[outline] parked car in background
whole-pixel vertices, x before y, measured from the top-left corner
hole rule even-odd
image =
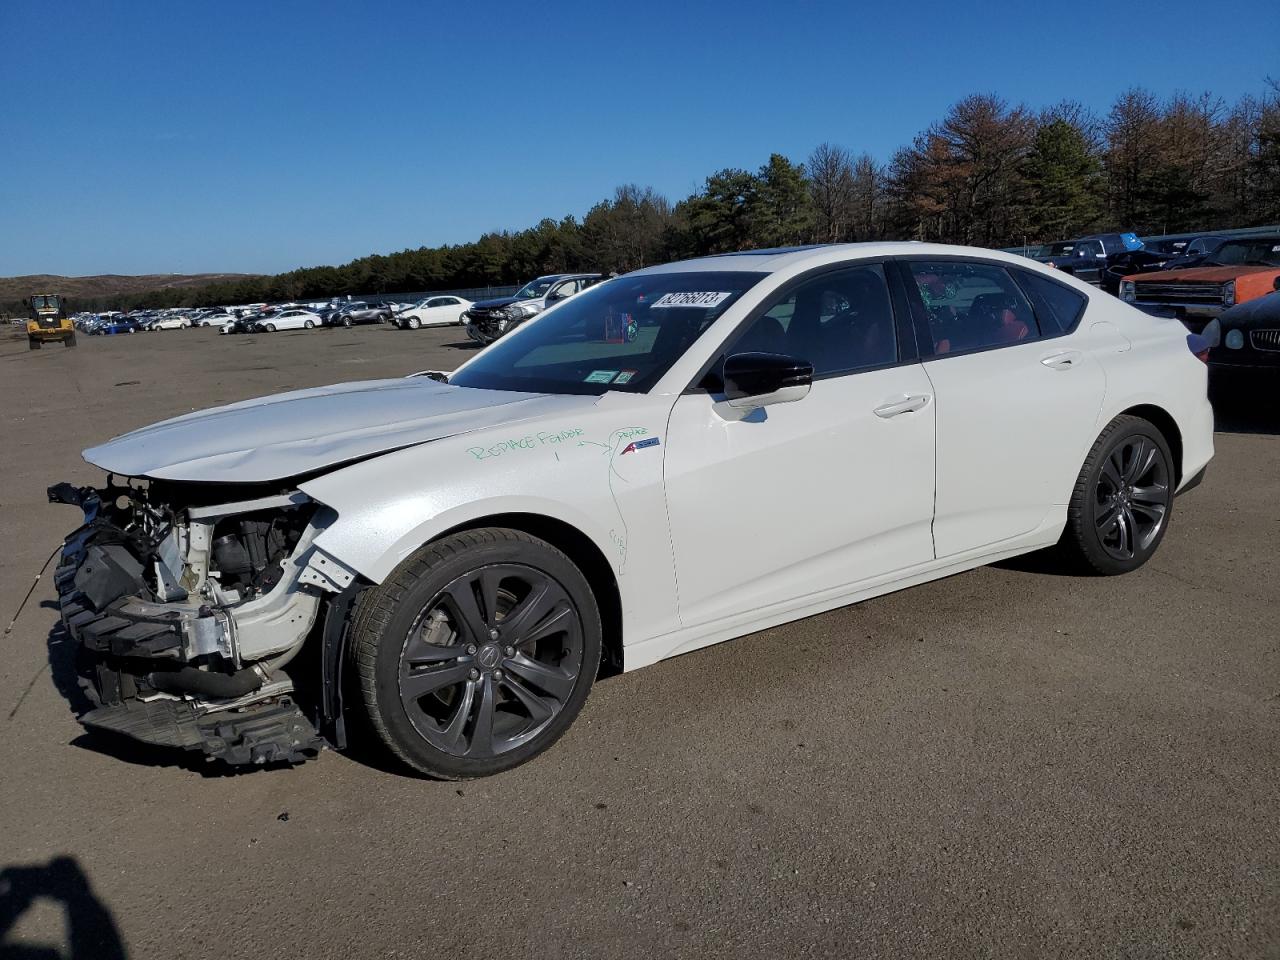
[[[1209,356],[1212,366],[1228,368],[1253,368],[1280,374],[1280,279],[1276,290],[1230,308],[1208,324],[1203,332],[1211,347]]]
[[[452,295],[440,295],[426,298],[396,313],[392,318],[392,323],[401,329],[417,329],[421,327],[445,325],[455,325],[461,323],[463,312],[474,306],[471,301]]]
[[[1200,265],[1218,249],[1229,238],[1221,236],[1201,236],[1188,241],[1176,256],[1167,261],[1162,269],[1168,270],[1183,269]]]
[[[141,321],[131,317],[117,316],[103,322],[96,326],[90,332],[96,335],[133,334],[144,328]]]
[[[229,323],[233,323],[237,318],[233,315],[224,311],[209,311],[198,315],[193,320],[194,325],[200,327],[214,326],[221,327]]]
[[[231,334],[244,334],[254,332],[254,328],[257,321],[255,314],[246,314],[241,316],[236,317],[222,326],[219,332],[224,335]]]
[[[602,281],[606,277],[597,273],[547,275],[537,278],[524,286],[513,296],[475,302],[463,315],[469,337],[482,344],[491,343],[542,311]]]
[[[1231,239],[1221,244],[1196,267],[1135,275],[1123,278],[1120,288],[1120,298],[1150,313],[1178,318],[1193,331],[1199,331],[1212,319],[1232,307],[1266,295],[1273,291],[1280,274],[1280,236]]]
[[[1106,269],[1111,259],[1143,248],[1143,243],[1133,232],[1119,233],[1097,234],[1069,241],[1061,241],[1049,244],[1031,258],[1091,284],[1102,286]]]
[[[1143,249],[1126,252],[1107,257],[1107,264],[1103,271],[1099,285],[1109,293],[1118,297],[1120,284],[1124,277],[1138,273],[1149,272],[1163,269],[1175,255],[1165,250],[1155,249],[1145,245]]]
[[[285,309],[272,315],[262,317],[253,321],[253,330],[270,333],[278,330],[301,329],[311,329],[322,325],[322,319],[318,314],[301,308]]]
[[[148,328],[150,330],[165,330],[186,329],[190,328],[192,324],[186,316],[179,314],[158,317],[153,319]]]
[[[380,323],[391,319],[394,313],[389,306],[382,304],[373,305],[362,301],[350,301],[340,305],[323,319],[324,326],[335,326],[350,327],[357,324]]]

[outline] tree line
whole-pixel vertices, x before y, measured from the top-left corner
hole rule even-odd
[[[340,266],[321,266],[185,290],[166,290],[116,297],[95,306],[124,308],[320,299],[340,295],[451,289],[518,283],[540,274],[584,270],[625,272],[642,266],[705,254],[800,243],[908,239],[998,247],[1063,239],[1105,229],[1164,234],[1280,222],[1280,83],[1269,80],[1263,93],[1230,103],[1209,94],[1159,97],[1139,87],[1122,92],[1103,116],[1070,101],[1037,111],[988,93],[966,96],[883,163],[869,154],[824,142],[800,163],[775,153],[758,170],[724,169],[709,175],[699,190],[673,204],[650,187],[621,186],[581,218],[546,219],[528,230],[486,233],[473,242],[367,256]]]

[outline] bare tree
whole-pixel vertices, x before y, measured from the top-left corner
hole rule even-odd
[[[830,143],[823,143],[814,149],[806,164],[815,214],[815,239],[819,242],[837,242],[849,239],[852,233],[853,210],[855,201],[854,167],[849,151]]]

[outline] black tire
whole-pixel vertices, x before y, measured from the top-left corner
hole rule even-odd
[[[419,318],[415,317],[408,318],[407,325],[408,329],[415,330],[419,329],[421,326],[421,322]]]
[[[344,317],[341,322],[343,327],[348,328],[352,327],[352,319],[349,317]]]
[[[76,334],[72,333],[63,340],[63,344],[65,348],[73,348],[77,346]]]
[[[515,529],[487,528],[458,533],[424,547],[403,562],[382,584],[363,592],[352,618],[350,652],[364,710],[374,731],[395,756],[418,772],[442,779],[468,779],[500,773],[532,759],[555,743],[581,711],[601,662],[602,630],[597,603],[584,576],[565,554],[543,541]]]
[[[264,325],[265,332],[275,332],[276,328],[274,324],[269,323]]]
[[[304,320],[304,329],[311,329],[314,327],[314,323],[310,320]]]
[[[1118,575],[1137,569],[1151,558],[1165,535],[1172,512],[1175,478],[1175,465],[1167,441],[1157,427],[1141,418],[1124,414],[1114,419],[1102,432],[1084,462],[1069,503],[1067,524],[1058,547],[1071,565],[1097,575]]]
[[[41,341],[36,338],[29,337],[29,350],[36,350],[41,349],[42,345]]]

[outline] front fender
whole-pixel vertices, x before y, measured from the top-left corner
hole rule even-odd
[[[565,523],[589,538],[611,565],[622,599],[624,631],[628,643],[678,626],[673,563],[662,480],[665,429],[672,399],[611,394],[582,409],[433,441],[344,467],[299,485],[304,492],[337,511],[338,519],[316,540],[316,547],[375,583],[381,583],[409,554],[449,530],[502,514],[529,514]]]

